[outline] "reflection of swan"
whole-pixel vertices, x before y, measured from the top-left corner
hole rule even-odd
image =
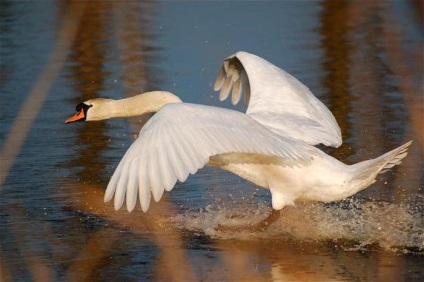
[[[208,106],[182,103],[178,97],[168,92],[159,91],[146,93],[122,100],[92,99],[78,105],[76,114],[65,122],[84,120],[88,121],[139,115],[157,112],[141,129],[138,139],[132,144],[119,164],[108,185],[104,201],[109,201],[115,193],[114,209],[121,208],[125,198],[128,211],[134,210],[138,194],[143,212],[147,211],[152,193],[155,201],[159,201],[164,190],[171,191],[177,180],[182,181],[205,165],[219,166],[271,191],[273,210],[278,211],[300,199],[326,202],[340,200],[355,194],[373,183],[377,174],[381,173],[399,163],[405,155],[410,142],[377,158],[352,165],[346,165],[312,146],[320,143],[331,146],[339,146],[341,142],[340,130],[331,112],[300,82],[279,68],[256,56],[241,51],[225,60],[215,84],[215,90],[221,89],[220,100],[226,99],[231,91],[233,103],[237,103],[244,92],[248,107],[245,114],[232,110]],[[279,212],[273,212],[264,225],[276,219]]]

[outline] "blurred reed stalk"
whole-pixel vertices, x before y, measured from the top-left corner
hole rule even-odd
[[[5,140],[1,149],[1,157],[2,159],[0,172],[0,189],[1,189],[16,159],[36,117],[40,110],[55,80],[63,66],[67,58],[71,46],[74,41],[79,25],[80,21],[85,9],[85,3],[81,2],[77,4],[71,2],[67,9],[57,34],[57,38],[55,47],[47,63],[41,72],[34,85],[31,91],[26,99],[14,121],[11,129]]]

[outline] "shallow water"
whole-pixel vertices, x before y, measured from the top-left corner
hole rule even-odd
[[[1,2],[0,54],[1,72],[0,135],[1,151],[0,250],[2,281],[50,280],[211,281],[419,281],[424,279],[423,160],[423,16],[418,11],[420,2],[323,1],[305,2],[236,2],[193,3],[179,2],[126,3],[20,2]],[[73,114],[76,103],[95,97],[121,98],[156,89],[171,90],[185,101],[234,108],[244,112],[245,106],[219,102],[212,86],[223,59],[240,49],[257,54],[285,69],[307,85],[333,112],[342,130],[344,144],[338,149],[322,149],[348,164],[375,157],[409,140],[414,142],[402,164],[379,178],[371,187],[353,197],[337,203],[301,203],[285,209],[281,218],[264,232],[243,231],[242,227],[264,219],[270,212],[270,193],[220,169],[204,168],[168,193],[145,214],[138,210],[129,214],[124,210],[116,212],[102,200],[104,188],[120,159],[137,134],[146,117],[64,125],[64,120]]]

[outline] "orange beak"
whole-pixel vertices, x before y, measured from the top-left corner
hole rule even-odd
[[[85,118],[85,114],[83,109],[82,109],[73,116],[69,118],[65,121],[65,123],[69,123],[74,122],[81,120]]]

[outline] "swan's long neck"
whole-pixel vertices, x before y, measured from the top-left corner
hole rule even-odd
[[[162,91],[155,91],[151,92],[148,92],[128,98],[118,100],[106,99],[102,103],[101,107],[94,107],[88,111],[87,120],[100,120],[113,118],[137,116],[149,113],[155,113],[164,105],[170,103],[178,103],[182,102],[180,98],[170,92]]]

